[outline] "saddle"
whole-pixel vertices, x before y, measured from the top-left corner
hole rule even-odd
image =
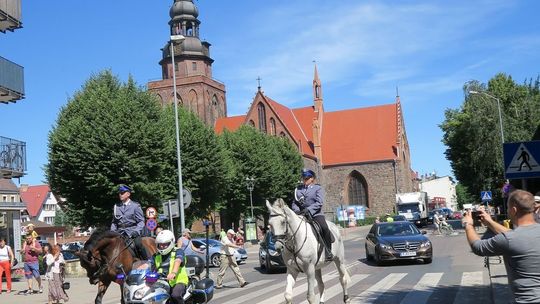
[[[127,249],[133,257],[135,257],[141,260],[144,260],[148,258],[148,257],[142,255],[136,245],[136,238],[131,238],[127,236],[123,235],[122,234],[122,238],[124,241],[125,245]],[[141,248],[141,250],[145,250],[143,249]]]
[[[323,233],[324,233],[318,222],[314,221],[313,218],[309,212],[307,212],[304,216],[306,220],[307,223],[309,223],[312,230],[316,238],[319,245],[318,248],[318,258],[319,258],[325,246]],[[330,232],[330,245],[335,242],[335,238],[333,234]]]

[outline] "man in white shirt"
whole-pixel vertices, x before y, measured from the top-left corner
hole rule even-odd
[[[233,240],[235,234],[234,230],[230,229],[226,232],[226,237],[222,237],[221,240],[222,245],[220,253],[221,257],[221,261],[216,284],[215,288],[219,289],[223,287],[222,286],[223,278],[228,267],[230,267],[238,280],[241,288],[242,287],[246,286],[248,283],[243,277],[234,256],[234,248],[242,248],[239,246],[237,246]]]

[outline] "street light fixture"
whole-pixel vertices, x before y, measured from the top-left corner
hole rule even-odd
[[[182,186],[182,175],[181,171],[182,169],[181,164],[180,141],[179,129],[178,110],[177,92],[176,81],[176,75],[175,56],[174,47],[175,43],[180,43],[186,39],[183,35],[171,35],[169,44],[170,46],[170,51],[173,74],[173,84],[174,106],[175,119],[176,141],[177,156],[178,178],[178,194],[180,214],[180,218],[181,226],[180,231],[183,231],[185,228],[185,223],[184,206]],[[173,228],[171,226],[171,231]]]
[[[253,205],[252,193],[254,188],[255,178],[251,177],[246,177],[245,181],[246,181],[247,188],[250,192],[250,196],[251,214],[251,220],[254,220]]]

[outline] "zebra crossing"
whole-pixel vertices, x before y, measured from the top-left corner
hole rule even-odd
[[[394,303],[399,304],[450,303],[454,304],[461,303],[489,303],[488,288],[489,283],[483,271],[472,271],[470,272],[462,272],[460,276],[455,273],[432,272],[421,274],[412,272],[357,274],[352,275],[348,290],[352,303]],[[284,294],[286,282],[282,277],[278,279],[254,282],[243,288],[233,288],[216,291],[212,302],[224,304],[271,304],[284,303]],[[325,283],[325,303],[342,303],[342,290],[336,271],[323,275]],[[307,304],[306,296],[307,288],[307,282],[305,276],[298,278],[293,290],[293,303]]]

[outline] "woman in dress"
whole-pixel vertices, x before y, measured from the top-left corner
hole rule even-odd
[[[11,268],[14,262],[14,255],[12,250],[8,244],[7,246],[4,238],[0,238],[0,295],[2,292],[2,276],[5,271],[7,286],[7,293],[11,293],[11,284],[12,286],[11,277]]]
[[[45,251],[45,257],[47,266],[47,270],[46,277],[49,281],[48,303],[52,304],[54,300],[55,303],[60,303],[60,300],[64,300],[64,303],[68,301],[69,299],[63,288],[63,277],[61,272],[65,261],[61,252],[61,249],[59,245],[53,245],[49,253],[47,248]]]

